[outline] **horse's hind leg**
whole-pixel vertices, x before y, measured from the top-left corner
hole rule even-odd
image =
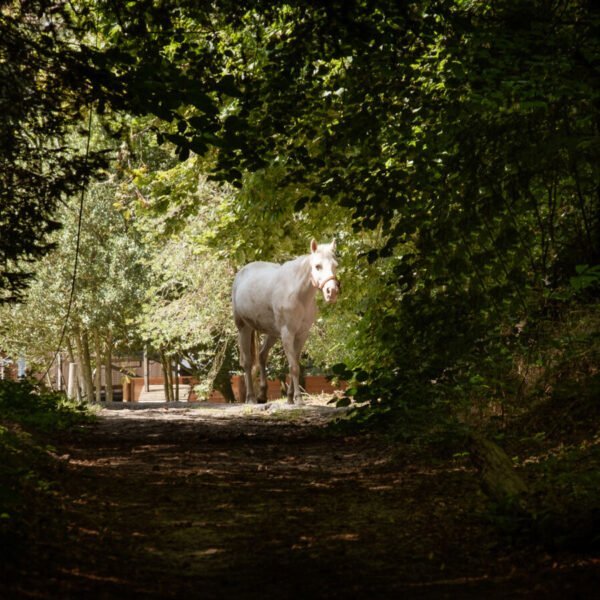
[[[296,334],[291,332],[287,327],[283,327],[281,334],[282,343],[290,368],[290,384],[288,388],[288,403],[303,404],[303,401],[299,384],[299,376],[300,372],[299,361],[299,353],[296,349]]]
[[[298,331],[294,339],[294,350],[297,364],[298,364],[298,381],[299,383],[301,370],[302,369],[300,360],[303,347],[308,337],[308,331]],[[293,380],[291,379],[288,389],[288,403],[305,404],[301,394],[301,390],[299,384],[293,384]],[[298,392],[294,389],[294,385],[297,385]],[[296,399],[299,395],[300,400]]]
[[[293,380],[290,376],[290,380],[287,387],[287,401],[290,405],[294,403],[294,387]]]
[[[267,397],[268,384],[267,382],[266,365],[268,354],[278,337],[266,335],[258,355],[259,360],[260,378],[260,389],[258,397],[258,402],[266,402],[268,398]]]
[[[252,377],[253,356],[252,358],[253,329],[247,325],[243,325],[239,327],[238,339],[240,354],[240,364],[244,371],[244,376],[246,391],[246,403],[255,403],[256,399],[254,393]]]

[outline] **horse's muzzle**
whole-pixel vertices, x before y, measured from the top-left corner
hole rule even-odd
[[[324,298],[327,303],[336,303],[337,299],[340,292],[340,286],[339,282],[336,278],[332,278],[325,283],[322,287],[322,291]]]

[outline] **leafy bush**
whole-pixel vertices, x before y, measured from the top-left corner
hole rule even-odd
[[[42,431],[63,430],[79,422],[89,419],[90,415],[85,406],[76,403],[67,399],[64,393],[47,390],[37,382],[27,380],[19,382],[7,381],[0,381],[0,418],[9,420],[25,426],[29,426]]]
[[[54,488],[53,475],[56,463],[55,449],[47,444],[44,434],[66,429],[91,418],[85,407],[68,400],[63,393],[46,390],[37,382],[25,380],[20,382],[0,381],[0,547],[11,548],[11,556],[4,562],[3,566],[17,559],[26,545],[29,536],[37,535],[38,528],[45,525],[37,520],[38,509],[41,503],[53,502],[51,496]]]
[[[567,548],[575,551],[590,549],[597,551],[600,547],[600,450],[599,439],[597,435],[593,440],[587,440],[576,446],[560,448],[540,461],[532,463],[529,469],[536,479],[534,494],[539,500],[536,515],[536,531],[539,538],[550,548]]]

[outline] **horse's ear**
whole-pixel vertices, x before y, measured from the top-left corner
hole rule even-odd
[[[336,241],[334,238],[333,241],[331,243],[331,249],[332,253],[335,253],[336,249]]]
[[[313,238],[310,243],[310,249],[312,253],[315,253],[317,250],[318,245],[315,239]]]

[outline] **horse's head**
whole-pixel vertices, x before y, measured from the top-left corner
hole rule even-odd
[[[340,283],[336,276],[337,264],[335,257],[335,251],[336,245],[334,240],[331,244],[319,244],[312,238],[310,246],[311,254],[310,253],[311,281],[314,286],[322,291],[325,301],[329,303],[335,303],[340,292]]]

